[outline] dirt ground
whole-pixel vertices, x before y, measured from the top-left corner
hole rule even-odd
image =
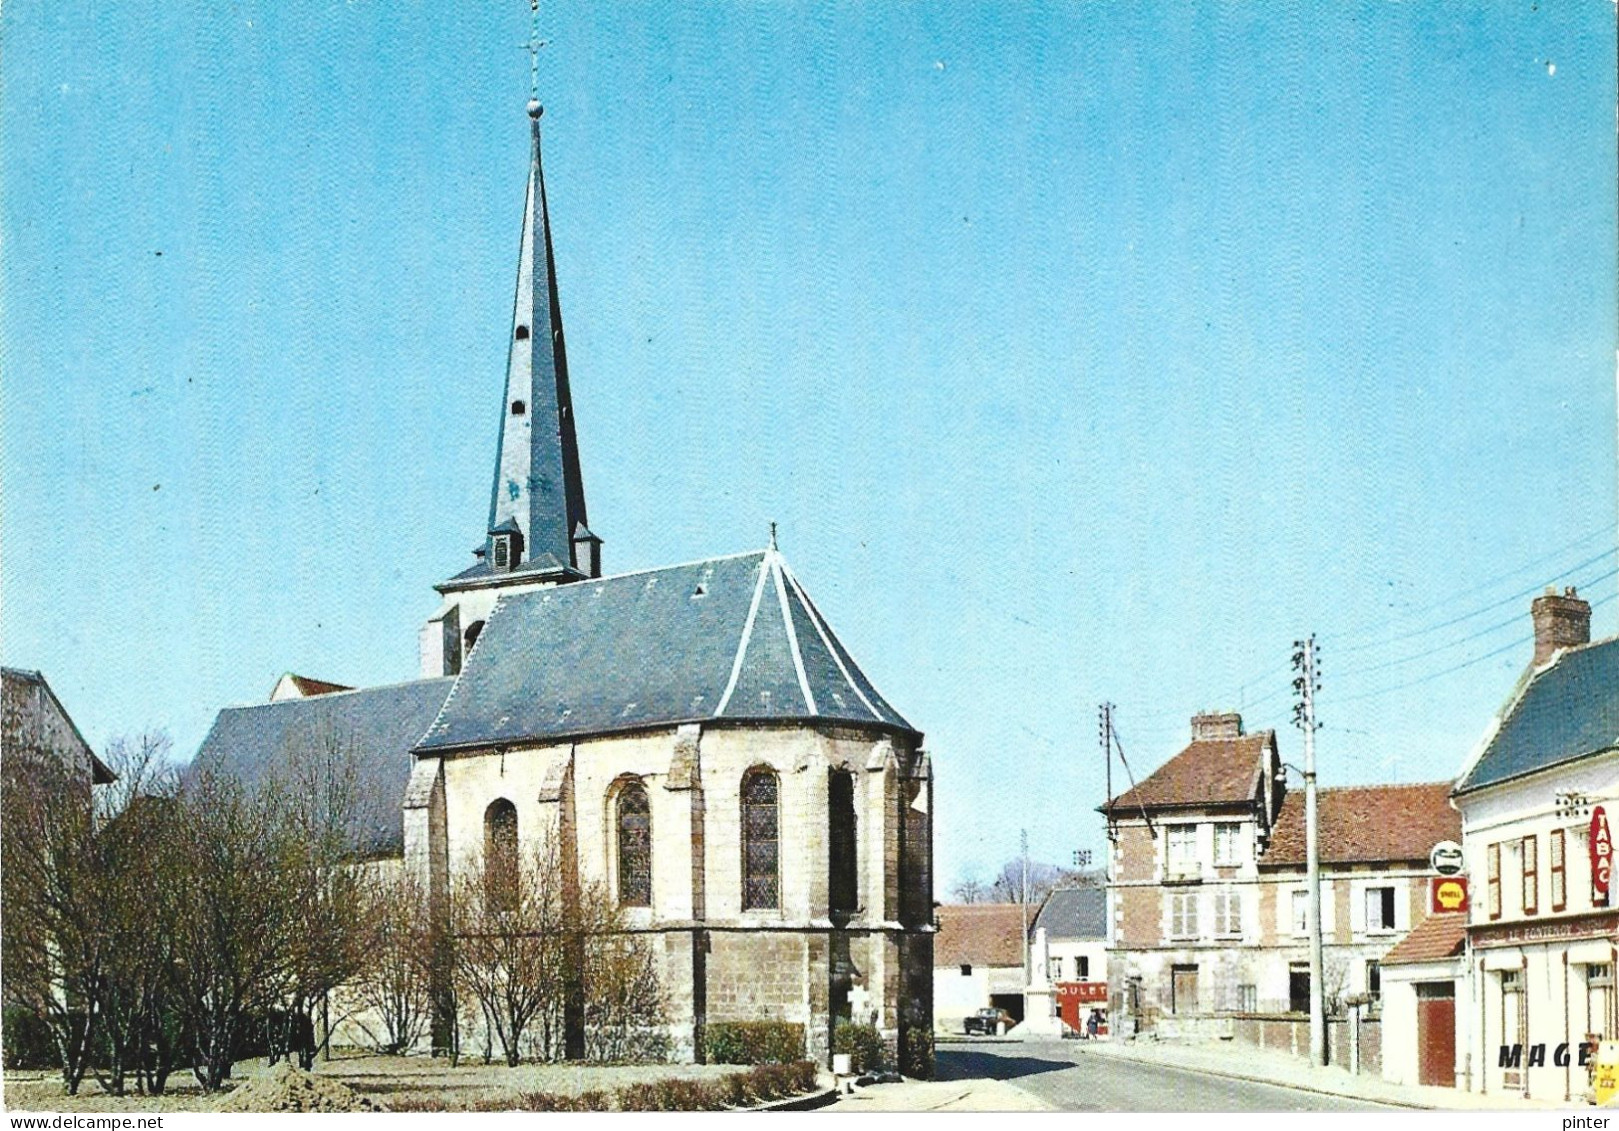
[[[674,1065],[595,1066],[524,1064],[512,1069],[499,1062],[485,1066],[479,1057],[464,1061],[452,1070],[447,1061],[424,1057],[393,1057],[338,1050],[330,1061],[317,1061],[315,1072],[338,1079],[358,1092],[391,1107],[399,1098],[438,1098],[451,1108],[533,1092],[573,1094],[596,1090],[611,1091],[632,1084],[662,1079],[714,1077],[740,1071],[736,1066]],[[104,1094],[92,1078],[87,1078],[76,1098],[63,1094],[59,1073],[11,1072],[4,1073],[4,1104],[7,1111],[95,1112],[213,1111],[221,1096],[202,1094],[189,1070],[172,1076],[170,1094],[160,1097],[132,1096],[120,1097]],[[239,1062],[232,1071],[236,1085],[268,1071],[263,1059]]]

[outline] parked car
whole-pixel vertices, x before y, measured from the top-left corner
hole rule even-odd
[[[1015,1024],[1014,1019],[1003,1009],[988,1007],[979,1010],[963,1019],[964,1034],[1002,1035]]]

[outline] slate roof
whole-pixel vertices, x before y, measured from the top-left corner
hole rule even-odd
[[[1533,674],[1482,753],[1454,789],[1459,794],[1489,786],[1619,746],[1619,637],[1562,652],[1552,665]]]
[[[1443,913],[1429,916],[1423,920],[1386,954],[1381,960],[1382,966],[1447,960],[1461,953],[1466,933],[1467,913]]]
[[[357,755],[361,797],[351,832],[355,851],[363,855],[389,855],[401,852],[403,840],[401,803],[412,765],[411,747],[427,730],[455,680],[443,678],[221,709],[188,772],[194,774],[208,769],[227,774],[251,788],[271,778],[290,744],[330,735],[353,742]]]
[[[1461,841],[1461,815],[1449,804],[1450,782],[1320,788],[1318,795],[1319,850],[1322,863],[1426,861],[1434,844],[1442,840]],[[1285,795],[1271,841],[1260,863],[1264,865],[1303,866],[1305,859],[1304,795],[1301,789]]]
[[[1274,731],[1266,730],[1230,739],[1207,739],[1194,741],[1138,784],[1102,806],[1101,811],[1123,813],[1130,810],[1248,803],[1256,797],[1263,765],[1274,746]]]
[[[934,940],[934,966],[940,968],[968,965],[995,967],[1022,967],[1025,961],[1023,942],[1023,922],[1021,905],[1014,903],[976,903],[972,904],[938,905],[935,910],[939,928]]]
[[[416,749],[431,752],[526,740],[546,741],[716,719],[767,722],[825,721],[916,733],[909,723],[887,704],[844,649],[776,551],[768,550],[502,596],[488,619],[440,715]]]
[[[1065,939],[1090,939],[1101,940],[1106,938],[1106,890],[1099,887],[1057,889],[1051,892],[1038,912],[1031,929],[1045,928],[1048,940]]]

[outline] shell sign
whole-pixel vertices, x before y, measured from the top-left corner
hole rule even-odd
[[[1435,914],[1467,911],[1469,907],[1467,878],[1463,876],[1447,876],[1430,879],[1430,913]]]
[[[1613,848],[1610,828],[1604,807],[1599,805],[1592,810],[1589,838],[1593,886],[1597,895],[1606,896],[1609,890],[1612,867]]]

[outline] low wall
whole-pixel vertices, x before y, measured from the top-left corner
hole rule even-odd
[[[1232,1016],[1232,1036],[1236,1041],[1259,1048],[1287,1053],[1308,1060],[1310,1052],[1310,1027],[1308,1018],[1297,1014],[1241,1014]],[[1381,1073],[1381,1024],[1378,1016],[1362,1016],[1359,1022],[1360,1070],[1363,1074],[1376,1075]],[[1351,1066],[1350,1017],[1328,1018],[1327,1041],[1329,1060],[1333,1065],[1348,1070]]]

